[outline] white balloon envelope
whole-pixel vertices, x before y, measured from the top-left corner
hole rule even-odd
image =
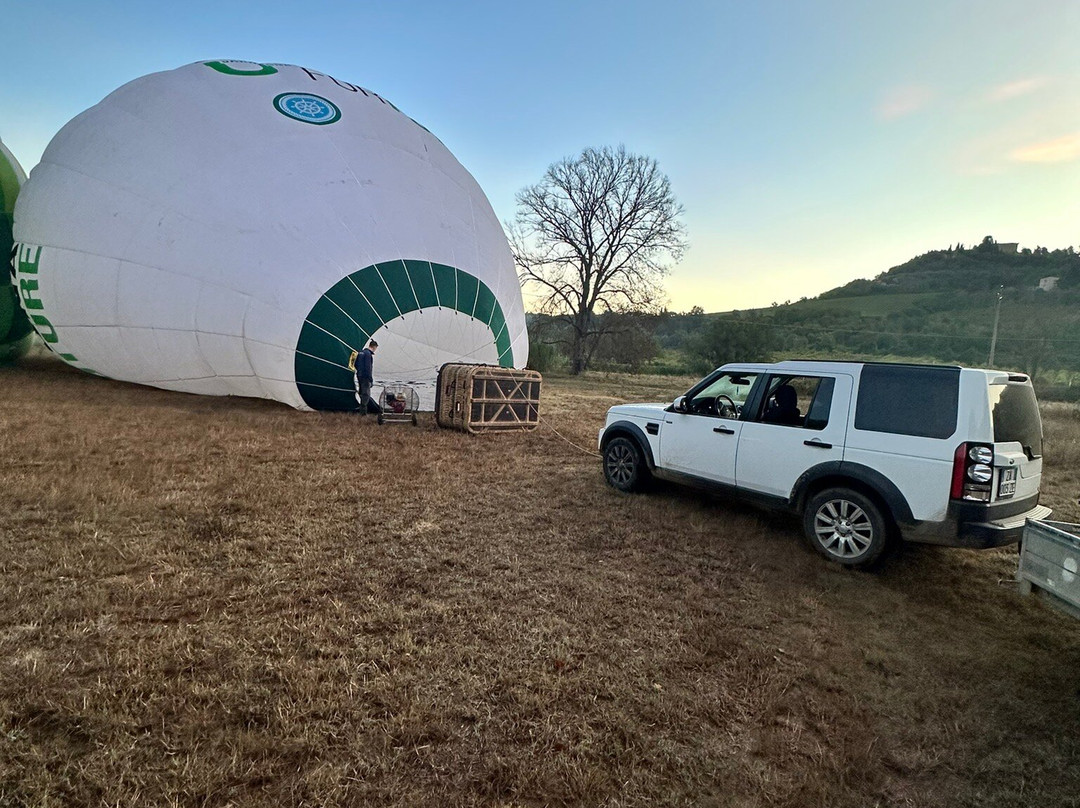
[[[135,79],[68,123],[54,138],[23,188],[15,208],[16,272],[23,307],[48,345],[70,364],[112,378],[194,393],[267,397],[301,408],[356,409],[349,358],[372,338],[380,344],[375,364],[376,383],[417,386],[423,408],[432,408],[437,368],[449,361],[525,367],[528,345],[520,287],[504,232],[481,188],[439,140],[383,98],[361,87],[300,66],[213,60]]]

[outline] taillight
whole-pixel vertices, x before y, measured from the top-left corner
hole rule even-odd
[[[951,498],[956,499],[989,502],[991,498],[993,471],[993,447],[985,444],[965,443],[957,447],[954,457],[951,491]]]

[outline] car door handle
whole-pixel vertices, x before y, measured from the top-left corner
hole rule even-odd
[[[816,448],[829,449],[833,448],[833,445],[830,443],[826,443],[816,440],[804,440],[804,445]]]
[[[712,429],[714,433],[730,434],[734,434],[735,430],[725,427],[716,427]]]

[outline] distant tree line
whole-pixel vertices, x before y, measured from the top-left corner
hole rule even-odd
[[[707,314],[698,307],[686,312],[608,312],[598,315],[599,336],[588,366],[599,370],[697,375],[728,361],[762,361],[781,358],[875,358],[987,366],[998,293],[1002,298],[994,365],[1032,374],[1044,395],[1080,400],[1080,255],[1072,247],[1052,250],[1042,248],[1005,253],[989,238],[969,249],[960,245],[922,255],[871,280],[854,282],[817,298],[750,311]],[[555,316],[529,315],[533,362],[541,372],[568,367],[566,326]],[[1043,277],[1058,277],[1056,290],[1043,292],[1037,286]]]

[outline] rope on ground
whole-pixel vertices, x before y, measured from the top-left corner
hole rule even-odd
[[[556,435],[564,441],[585,454],[598,458],[602,456],[598,453],[585,448],[575,443],[563,435],[543,417],[538,415],[538,420],[541,422]]]

